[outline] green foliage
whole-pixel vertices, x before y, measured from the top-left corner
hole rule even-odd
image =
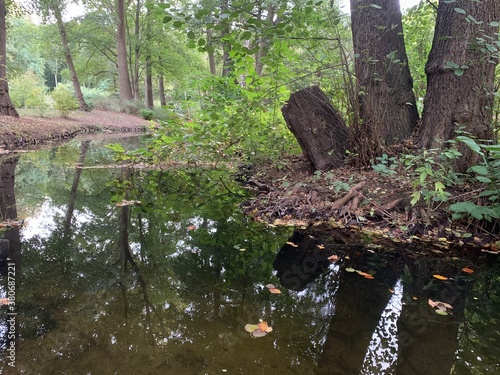
[[[374,165],[372,160],[372,169],[376,172],[384,176],[392,176],[396,174],[396,168],[398,167],[398,163],[397,158],[393,156],[391,157],[384,153],[382,156],[376,158],[379,163]]]
[[[70,112],[79,108],[78,103],[71,90],[67,87],[61,84],[60,84],[51,92],[51,96],[54,101],[54,108],[58,110],[62,118],[67,118]]]
[[[20,108],[32,108],[37,109],[42,116],[48,108],[45,96],[46,89],[37,75],[30,71],[15,77],[9,82],[11,99],[15,107]]]
[[[153,110],[148,108],[149,109],[143,109],[139,111],[140,116],[144,119],[147,120],[152,120],[154,117],[154,112]]]
[[[500,218],[500,145],[481,144],[474,139],[467,136],[460,136],[456,138],[461,142],[465,143],[469,148],[481,157],[480,163],[468,169],[468,181],[477,189],[473,190],[479,193],[469,201],[459,202],[451,205],[450,209],[453,213],[453,218],[458,219],[465,217],[471,217],[480,220],[490,221]]]

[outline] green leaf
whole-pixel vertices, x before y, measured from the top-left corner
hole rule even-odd
[[[481,182],[486,183],[490,183],[493,181],[489,178],[484,176],[477,176],[476,179]]]
[[[353,268],[349,267],[344,270],[347,272],[351,272],[352,273],[357,271]]]
[[[497,21],[493,21],[489,23],[489,26],[498,28],[500,25],[500,23]]]
[[[481,151],[481,147],[477,144],[475,140],[466,136],[458,136],[457,139],[466,144],[469,148],[475,152],[480,155],[483,155],[483,152]]]
[[[455,71],[454,69],[454,74],[457,76],[462,76],[464,74],[464,70],[462,69],[456,69]]]
[[[242,40],[250,40],[252,36],[252,33],[250,31],[247,31],[243,32],[240,38]]]
[[[488,169],[484,166],[477,165],[470,168],[469,169],[469,170],[481,175],[487,175],[488,173]]]
[[[195,37],[195,33],[192,31],[188,31],[187,33],[187,37],[190,39],[194,39]]]
[[[466,14],[466,11],[464,9],[460,8],[454,8],[455,11],[460,14]]]
[[[183,26],[183,22],[182,22],[178,20],[177,20],[173,22],[173,26],[176,28],[179,28]]]
[[[370,4],[370,7],[372,7],[376,9],[382,9],[382,7],[376,4]]]
[[[436,314],[444,316],[448,315],[449,314],[445,311],[441,310],[437,309],[439,310],[435,310]]]
[[[172,16],[166,15],[165,17],[164,15],[163,22],[166,23],[167,23],[171,21],[172,20]]]

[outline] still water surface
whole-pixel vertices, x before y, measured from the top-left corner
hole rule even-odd
[[[228,176],[206,171],[143,171],[132,173],[124,168],[102,168],[115,163],[104,141],[74,141],[58,147],[1,159],[0,201],[3,218],[25,218],[24,225],[0,233],[9,243],[9,259],[0,264],[3,277],[0,297],[8,296],[8,264],[16,264],[16,311],[14,328],[10,327],[8,306],[0,306],[3,373],[48,374],[478,374],[500,374],[500,265],[496,255],[478,252],[472,254],[431,252],[432,256],[423,256],[424,248],[361,241],[358,235],[340,230],[276,228],[253,222],[238,211],[244,193]],[[255,324],[264,319],[273,330],[264,337],[254,338],[245,329],[246,324]],[[9,332],[16,330],[15,371],[9,364]],[[450,304],[446,316],[438,315],[428,303],[429,299]],[[128,148],[138,147],[140,137],[118,140]],[[116,206],[122,199],[141,201],[134,205]],[[274,284],[282,293],[271,294],[266,284]],[[449,278],[445,282],[432,277],[435,273]],[[372,273],[373,280],[353,271]],[[476,271],[472,274],[461,271],[464,266]],[[327,257],[336,254],[339,261],[331,262]],[[75,168],[76,163],[83,160],[84,169]]]

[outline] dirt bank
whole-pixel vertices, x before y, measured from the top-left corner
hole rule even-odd
[[[145,132],[151,123],[137,116],[121,113],[98,110],[94,110],[90,112],[84,112],[76,111],[71,113],[69,118],[49,117],[22,116],[18,118],[14,118],[9,116],[0,116],[0,150],[11,150],[36,147],[40,145],[72,138],[80,133],[103,132]]]

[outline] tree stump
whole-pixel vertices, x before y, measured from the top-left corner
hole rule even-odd
[[[300,90],[292,94],[288,102],[283,106],[281,110],[288,127],[297,140],[305,156],[311,163],[315,169],[324,171],[342,166],[344,160],[348,136],[348,129],[343,119],[320,88],[316,85]]]

